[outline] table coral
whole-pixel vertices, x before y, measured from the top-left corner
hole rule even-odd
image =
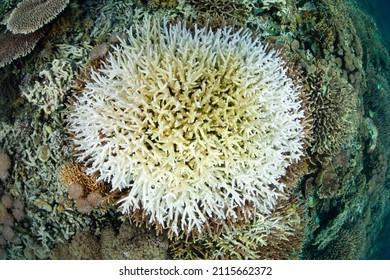
[[[16,8],[12,12],[9,16],[6,21],[8,31],[9,30],[15,34],[27,34],[35,31],[39,29],[57,17],[60,12],[62,12],[69,3],[69,0],[25,0],[20,2]]]

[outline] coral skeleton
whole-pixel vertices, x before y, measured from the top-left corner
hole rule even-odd
[[[255,207],[257,212],[267,214],[272,210],[278,197],[283,195],[284,186],[280,179],[289,165],[298,161],[303,154],[304,128],[302,124],[304,116],[299,92],[291,79],[286,76],[287,67],[275,51],[262,44],[251,32],[242,29],[235,33],[228,27],[214,31],[204,28],[190,29],[180,23],[172,25],[160,20],[146,20],[143,24],[134,25],[128,32],[128,38],[113,48],[101,70],[91,71],[91,80],[87,82],[83,94],[78,96],[69,115],[69,130],[73,134],[78,160],[86,163],[88,174],[99,173],[99,180],[109,182],[114,190],[129,190],[120,201],[123,213],[131,213],[140,209],[146,213],[150,223],[156,222],[178,235],[182,232],[200,231],[210,217],[221,220],[237,218],[239,210],[248,205]]]

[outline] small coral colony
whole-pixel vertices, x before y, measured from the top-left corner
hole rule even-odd
[[[387,110],[389,95],[390,60],[373,19],[361,11],[354,2],[341,0],[298,1],[286,0],[111,0],[89,1],[65,0],[7,0],[0,3],[2,21],[0,39],[0,257],[4,259],[371,259],[378,253],[378,237],[389,207],[389,189],[386,183],[390,116]]]

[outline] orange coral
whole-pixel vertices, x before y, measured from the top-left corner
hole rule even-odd
[[[109,187],[106,183],[97,182],[96,176],[89,176],[85,173],[85,169],[80,163],[71,162],[63,165],[59,168],[58,173],[61,180],[64,185],[67,189],[70,197],[75,200],[77,209],[81,213],[90,213],[94,207],[101,205],[104,201],[108,201],[110,196],[108,196],[109,192]]]

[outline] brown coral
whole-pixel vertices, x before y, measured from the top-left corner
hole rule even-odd
[[[333,154],[339,152],[342,145],[356,132],[357,124],[357,94],[351,84],[337,73],[331,71],[332,68],[324,69],[318,66],[313,74],[308,74],[308,84],[310,89],[313,109],[312,117],[314,118],[313,129],[314,142],[311,150],[319,154]]]
[[[213,16],[221,16],[226,19],[231,19],[236,20],[239,22],[245,22],[250,13],[250,9],[248,5],[242,1],[234,0],[212,0],[214,1],[206,0],[192,0],[190,4],[193,4],[200,15],[204,13],[209,14]]]
[[[82,260],[103,259],[117,260],[130,259],[143,259],[147,260],[154,259],[164,259],[168,258],[168,243],[166,238],[162,236],[156,236],[151,232],[143,228],[136,227],[124,221],[117,233],[113,227],[106,227],[102,230],[101,235],[95,235],[91,232],[87,231],[78,232],[69,242],[57,245],[55,249],[50,254],[52,259]]]
[[[0,68],[18,58],[26,55],[31,52],[34,47],[44,34],[44,30],[39,30],[29,34],[14,34],[7,32],[0,32]]]
[[[25,0],[19,4],[12,12],[6,21],[8,31],[9,30],[15,34],[26,34],[31,33],[39,29],[54,19],[59,13],[63,11],[68,4],[70,0]]]
[[[323,166],[320,172],[316,177],[316,181],[318,188],[317,195],[318,193],[319,198],[324,199],[331,198],[335,195],[341,192],[341,188],[342,186],[340,185],[338,176],[334,170],[331,164],[326,164],[328,165]]]
[[[306,223],[306,216],[301,204],[297,196],[292,195],[289,199],[280,199],[277,204],[273,213],[266,217],[259,217],[249,223],[236,223],[232,229],[224,233],[208,233],[198,238],[192,237],[185,241],[181,240],[174,241],[170,245],[171,252],[174,259],[219,259],[223,260],[230,259],[296,259],[300,257],[304,236],[304,231]]]
[[[62,244],[58,244],[55,248],[50,254],[50,258],[58,260],[94,260],[101,259],[100,247],[99,238],[90,232],[88,231],[82,231],[77,233],[69,242]]]
[[[109,190],[106,184],[97,182],[95,176],[88,176],[85,172],[85,168],[80,163],[70,162],[61,166],[58,171],[60,178],[64,185],[68,188],[75,184],[82,186],[83,190],[84,190],[84,194],[88,194],[94,191],[98,191],[104,194]]]
[[[359,222],[351,228],[343,229],[339,232],[338,238],[333,241],[329,246],[325,248],[322,254],[322,259],[355,260],[364,259],[367,251],[368,242],[367,233],[363,223]]]
[[[5,151],[0,147],[0,179],[5,179],[8,175],[8,171],[10,167],[10,159]]]

